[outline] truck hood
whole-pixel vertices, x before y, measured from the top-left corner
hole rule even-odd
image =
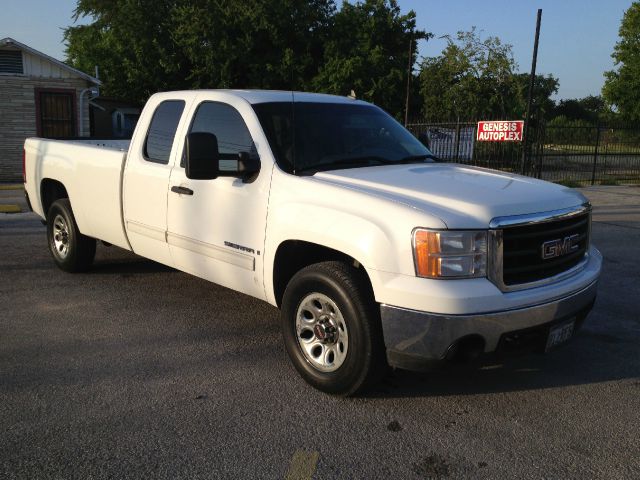
[[[315,173],[314,179],[379,197],[414,208],[439,218],[449,228],[487,228],[491,220],[496,217],[537,213],[581,205],[588,200],[577,191],[551,183],[527,177],[459,164],[433,163],[356,168]]]

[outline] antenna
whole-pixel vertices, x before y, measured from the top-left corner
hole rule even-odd
[[[296,175],[296,158],[295,135],[295,108],[294,85],[294,71],[293,62],[291,62],[290,67],[290,77],[291,99],[291,124],[292,132],[291,136],[292,144],[292,160],[293,174]]]
[[[291,137],[292,141],[292,154],[293,174],[296,175],[296,147],[295,134],[296,130],[295,119],[295,101],[294,92],[292,88],[291,93],[291,123],[292,133]]]

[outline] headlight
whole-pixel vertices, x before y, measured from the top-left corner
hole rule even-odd
[[[434,231],[422,229],[414,229],[413,236],[414,258],[416,273],[419,277],[436,278],[472,278],[486,276],[487,264],[487,231],[458,231],[448,230]]]

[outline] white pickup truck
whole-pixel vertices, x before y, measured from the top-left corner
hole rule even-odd
[[[380,108],[362,101],[320,94],[265,91],[202,90],[153,94],[144,109],[131,141],[62,141],[31,138],[25,142],[25,189],[33,211],[46,221],[49,248],[57,266],[73,273],[91,267],[97,239],[262,300],[280,308],[284,342],[292,363],[308,383],[326,392],[348,395],[361,391],[384,373],[387,366],[418,370],[444,360],[457,360],[495,352],[547,350],[569,339],[593,306],[603,257],[590,242],[591,207],[580,192],[538,180],[470,166],[437,162],[429,150]]]

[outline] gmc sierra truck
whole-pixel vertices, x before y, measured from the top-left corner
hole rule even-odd
[[[82,272],[92,265],[98,240],[263,300],[280,309],[284,344],[294,367],[309,384],[326,392],[348,396],[370,386],[389,366],[417,370],[442,362],[497,352],[549,350],[571,338],[593,306],[603,257],[590,242],[591,207],[579,192],[540,180],[471,166],[438,162],[430,150],[381,109],[363,101],[321,94],[263,91],[204,90],[158,93],[148,100],[130,141],[26,139],[25,147],[25,190],[34,212],[46,221],[48,245],[56,266],[68,272]]]

